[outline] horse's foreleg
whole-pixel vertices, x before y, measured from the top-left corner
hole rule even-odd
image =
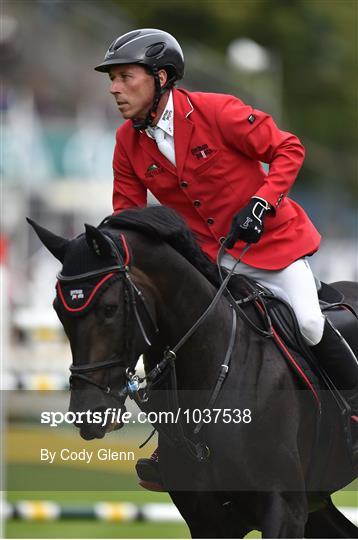
[[[305,525],[307,518],[307,503],[305,494],[296,492],[274,492],[265,494],[264,498],[262,522],[262,538],[303,538],[304,534]]]
[[[170,496],[188,525],[190,532],[192,538],[243,538],[250,529],[240,523],[237,515],[232,515],[225,504],[223,506],[222,499],[214,492],[170,492]]]

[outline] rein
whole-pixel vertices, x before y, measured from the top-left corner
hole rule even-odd
[[[128,396],[135,401],[142,410],[148,401],[148,389],[170,364],[172,369],[170,374],[174,391],[172,396],[173,406],[176,411],[179,407],[176,380],[175,360],[178,352],[203,323],[214,309],[225,291],[231,299],[232,319],[231,332],[228,347],[213,391],[209,399],[207,408],[212,408],[218,396],[229,369],[235,342],[237,323],[237,311],[242,317],[241,310],[229,292],[227,286],[237,266],[251,245],[246,244],[234,265],[223,280],[220,268],[220,263],[226,245],[222,244],[218,254],[219,275],[221,279],[221,284],[214,297],[203,313],[173,348],[167,347],[162,360],[143,378],[136,375],[135,368],[127,367],[126,372],[127,383],[118,391],[112,391],[110,385],[104,385],[96,382],[85,374],[104,369],[110,368],[118,365],[118,357],[114,357],[96,364],[87,363],[79,366],[71,365],[70,387],[74,379],[82,380],[89,384],[97,387],[106,393],[111,395],[122,402]],[[150,347],[151,343],[137,308],[137,298],[141,302],[156,334],[159,332],[153,317],[148,307],[143,294],[133,282],[129,273],[129,252],[123,235],[121,234],[126,253],[125,263],[116,244],[112,241],[118,261],[118,265],[74,276],[64,276],[58,273],[58,281],[76,281],[80,279],[112,273],[120,273],[129,296],[129,302],[144,341]],[[179,416],[178,426],[179,440],[190,455],[200,461],[204,461],[209,456],[209,449],[201,443],[195,443],[186,437],[182,421]],[[203,421],[195,427],[193,434],[196,438],[203,427]],[[244,303],[256,299],[250,295],[240,301]],[[141,384],[146,381],[146,388],[141,388]]]
[[[197,320],[193,325],[184,335],[174,347],[166,349],[162,361],[157,364],[148,374],[145,378],[140,378],[135,375],[135,371],[127,371],[127,377],[132,389],[129,389],[128,383],[121,389],[119,393],[121,397],[138,392],[140,383],[141,383],[147,380],[153,382],[164,370],[170,362],[175,361],[177,353],[182,347],[196,331],[216,306],[227,287],[228,284],[237,266],[240,262],[242,258],[249,248],[251,244],[246,244],[235,264],[222,282],[212,301],[201,316]],[[218,259],[220,262],[224,249],[224,244],[220,247]]]
[[[224,291],[227,290],[227,286],[237,266],[240,262],[242,258],[250,247],[250,244],[246,244],[241,253],[235,264],[223,281],[219,269],[219,273],[222,282],[219,288],[212,301],[204,312],[194,324],[190,330],[186,333],[172,350],[174,354],[178,351],[197,329],[204,321],[210,313],[215,307],[220,299]],[[224,244],[221,245],[218,256],[218,266],[220,269],[220,263],[222,256],[224,248]]]

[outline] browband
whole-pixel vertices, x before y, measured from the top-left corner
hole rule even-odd
[[[126,272],[126,266],[122,265],[115,265],[109,267],[84,273],[71,276],[64,275],[59,272],[56,277],[58,281],[62,282],[66,282],[77,281],[85,278],[97,276],[104,274],[116,272]]]
[[[56,276],[58,281],[62,282],[66,282],[75,281],[108,273],[113,272],[124,272],[126,271],[130,261],[130,256],[129,251],[125,237],[123,234],[120,235],[123,245],[125,253],[125,261],[123,258],[116,243],[114,241],[108,234],[104,233],[111,244],[119,264],[88,272],[74,275],[70,276],[64,275],[60,272]]]

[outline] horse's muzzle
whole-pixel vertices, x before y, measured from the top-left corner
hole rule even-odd
[[[80,435],[84,440],[101,439],[108,433],[119,429],[123,427],[123,423],[118,415],[115,409],[106,407],[97,407],[99,408],[89,410],[89,415],[84,415],[84,418],[77,421],[73,424],[80,430]],[[125,407],[119,410],[125,411]]]

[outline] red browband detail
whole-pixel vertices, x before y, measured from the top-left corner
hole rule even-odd
[[[88,298],[84,305],[80,307],[76,308],[72,308],[67,304],[62,291],[61,287],[60,282],[57,282],[56,287],[61,300],[63,304],[66,309],[67,310],[71,312],[78,312],[83,310],[89,305],[97,291],[103,284],[104,283],[114,275],[114,272],[111,272],[103,277],[95,287]]]
[[[128,246],[124,235],[122,234],[120,235],[124,248],[126,257],[124,263],[125,267],[126,266],[128,265],[130,260],[130,256]]]

